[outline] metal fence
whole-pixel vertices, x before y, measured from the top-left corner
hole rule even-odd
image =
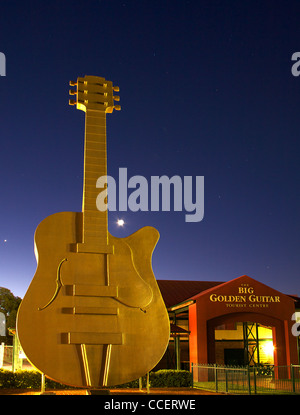
[[[4,344],[3,342],[1,345],[0,343],[0,368],[12,367],[13,355],[13,346],[9,346],[5,345]]]
[[[2,343],[0,346],[0,369],[13,370],[11,371],[24,370],[32,370],[34,369],[28,361],[21,348],[19,344],[15,343],[14,342],[14,346],[9,346]]]
[[[193,387],[218,392],[236,394],[300,394],[300,365],[281,366],[266,365],[239,367],[212,365],[208,365],[192,364]]]

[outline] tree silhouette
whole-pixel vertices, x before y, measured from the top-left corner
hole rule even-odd
[[[12,292],[8,289],[0,286],[0,312],[4,313],[6,320],[6,339],[2,336],[0,337],[0,341],[4,341],[11,342],[11,337],[8,333],[8,328],[16,328],[16,321],[17,313],[19,306],[21,302],[21,297],[15,297]]]

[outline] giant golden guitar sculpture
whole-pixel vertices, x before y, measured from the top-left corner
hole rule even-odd
[[[53,214],[42,221],[35,232],[35,251],[37,262],[37,270],[19,309],[17,321],[17,330],[21,345],[30,362],[40,371],[58,382],[86,388],[99,388],[123,383],[136,379],[149,371],[158,363],[165,351],[169,338],[169,321],[167,312],[153,273],[151,263],[152,254],[159,237],[158,231],[151,227],[146,227],[123,239],[115,238],[107,232],[107,211],[100,212],[96,206],[96,179],[106,174],[106,114],[121,108],[113,103],[120,97],[113,97],[113,91],[120,90],[102,77],[86,76],[69,83],[77,87],[77,91],[69,91],[78,98],[69,102],[86,113],[85,134],[83,208],[81,213],[67,212]]]

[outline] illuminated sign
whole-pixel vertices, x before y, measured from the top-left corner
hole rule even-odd
[[[269,307],[269,304],[274,303],[280,303],[280,296],[264,295],[259,295],[255,294],[255,291],[253,287],[249,286],[249,284],[242,284],[238,287],[238,291],[236,294],[230,295],[217,294],[215,293],[211,294],[209,298],[211,302],[220,303],[225,303],[227,307],[253,307],[251,308],[258,307]]]

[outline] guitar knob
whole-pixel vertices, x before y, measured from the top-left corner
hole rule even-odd
[[[113,91],[118,92],[120,91],[120,88],[117,86],[113,86]]]
[[[117,105],[113,107],[115,110],[120,111],[121,110],[121,106],[119,105]]]
[[[77,86],[77,81],[69,81],[69,85],[72,86]]]
[[[113,99],[116,101],[120,101],[120,97],[118,96],[113,96]]]
[[[69,90],[69,94],[72,95],[76,95],[77,93],[77,91],[73,90]]]
[[[76,100],[70,99],[69,101],[69,105],[76,105]]]

